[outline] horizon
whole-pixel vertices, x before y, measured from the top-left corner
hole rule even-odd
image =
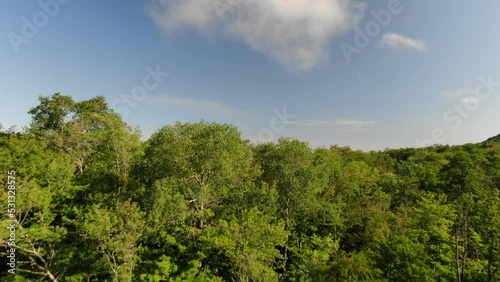
[[[418,149],[425,150],[430,147],[440,146],[459,147],[470,144],[479,144],[489,142],[498,139],[500,135],[491,136],[487,139],[476,143],[468,142],[468,143],[449,145],[451,144],[433,144],[421,147],[404,147],[392,148],[374,149],[368,150],[352,148],[348,145],[332,144],[313,146],[307,141],[296,138],[292,138],[284,136],[277,139],[266,142],[262,142],[256,138],[245,138],[242,131],[235,125],[230,123],[207,122],[207,121],[203,119],[197,122],[190,122],[184,123],[177,121],[172,124],[167,124],[160,127],[149,136],[145,136],[140,129],[136,127],[141,133],[141,142],[147,142],[152,136],[160,131],[164,126],[174,126],[178,123],[185,124],[198,124],[202,123],[213,124],[221,124],[235,127],[240,134],[243,140],[248,142],[248,145],[257,145],[270,142],[275,144],[279,144],[279,139],[283,138],[288,139],[297,140],[306,144],[313,150],[321,149],[340,148],[348,148],[354,151],[360,151],[366,153],[376,152],[374,153],[387,152],[393,150]],[[26,134],[30,132],[30,125],[25,125],[20,128],[16,125],[11,126],[8,128],[4,126],[0,122],[0,133],[10,134],[13,133],[17,133]],[[51,98],[51,96],[46,96],[46,98]],[[54,93],[58,95],[63,93]],[[80,102],[79,100],[74,102]]]

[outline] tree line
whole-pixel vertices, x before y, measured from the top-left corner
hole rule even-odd
[[[312,148],[304,141],[282,138],[277,143],[252,144],[242,138],[237,128],[231,125],[205,122],[167,124],[142,143],[139,129],[130,127],[107,104],[103,96],[81,101],[57,93],[39,98],[39,104],[31,109],[32,123],[22,132],[5,132],[0,134],[0,202],[7,209],[9,180],[7,171],[15,171],[16,188],[15,231],[16,276],[7,272],[9,227],[12,223],[5,212],[1,213],[0,235],[2,275],[6,281],[346,281],[500,281],[500,143],[493,139],[488,142],[458,146],[438,146],[363,152],[344,147]]]

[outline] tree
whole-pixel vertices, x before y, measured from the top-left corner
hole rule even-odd
[[[444,190],[448,195],[454,206],[457,217],[454,228],[456,263],[456,275],[459,282],[467,280],[467,275],[474,275],[472,272],[468,274],[468,262],[473,260],[469,256],[471,249],[475,248],[478,241],[474,240],[476,232],[476,226],[472,225],[471,219],[474,215],[476,202],[481,193],[479,192],[483,189],[478,171],[478,167],[470,153],[463,151],[457,151],[450,160],[449,164],[445,165],[442,172],[445,187]]]
[[[321,154],[318,154],[316,160],[313,152],[306,143],[296,140],[280,139],[277,144],[270,143],[257,146],[255,150],[257,160],[263,171],[260,180],[270,186],[276,187],[277,195],[277,212],[279,216],[285,223],[286,238],[285,245],[282,251],[283,257],[281,271],[284,280],[304,278],[306,270],[302,267],[302,263],[310,258],[306,254],[315,250],[307,248],[314,245],[309,243],[309,236],[315,234],[319,222],[323,225],[334,225],[334,230],[341,222],[333,197],[332,191],[322,190],[328,188],[329,172],[320,158]],[[333,230],[324,232],[319,236],[330,236]],[[327,197],[324,201],[318,199],[322,192]],[[328,219],[327,214],[334,217]]]
[[[97,252],[104,254],[109,266],[110,273],[112,274],[113,281],[133,281],[134,276],[133,271],[138,259],[137,255],[138,241],[145,231],[144,215],[136,204],[129,202],[120,202],[111,209],[96,205],[91,208],[82,227],[84,234],[84,238],[96,241],[97,248]]]
[[[29,111],[32,116],[31,130],[33,133],[40,134],[46,137],[54,148],[68,154],[73,160],[79,174],[83,173],[85,167],[85,163],[95,152],[96,148],[103,147],[110,147],[115,150],[114,153],[120,153],[119,146],[123,147],[129,136],[134,136],[133,144],[138,147],[139,136],[138,132],[135,132],[122,121],[120,116],[109,109],[104,97],[100,96],[87,100],[76,102],[69,96],[63,96],[57,93],[49,97],[40,96],[40,104]],[[116,156],[116,168],[119,174],[123,170],[120,156]],[[128,163],[130,158],[127,158],[126,162]],[[118,144],[113,144],[115,140]]]
[[[8,179],[5,173],[1,179],[2,186],[6,188],[8,182],[15,187],[12,195],[4,190],[0,194],[0,200],[6,204],[9,196],[14,195],[15,199],[13,206],[9,206],[14,217],[7,219],[2,212],[0,243],[4,248],[10,249],[5,238],[9,238],[9,231],[8,226],[15,225],[16,232],[17,268],[18,273],[25,273],[26,277],[34,279],[40,275],[51,281],[56,281],[58,276],[63,274],[65,266],[70,262],[73,254],[68,246],[61,244],[65,241],[68,232],[64,215],[66,200],[76,194],[82,187],[75,185],[71,180],[73,173],[68,156],[58,154],[49,148],[46,140],[28,135],[9,134],[3,137],[0,148],[0,155],[2,156],[1,171],[13,171]]]
[[[240,133],[232,126],[201,122],[194,124],[177,124],[173,126],[165,126],[152,136],[145,145],[144,155],[138,162],[135,169],[138,181],[148,189],[155,186],[155,193],[151,195],[144,194],[142,205],[148,208],[148,213],[152,219],[158,218],[155,214],[165,214],[171,211],[175,214],[183,216],[177,218],[177,227],[174,233],[164,235],[168,237],[173,236],[173,247],[178,249],[183,255],[181,260],[176,262],[180,271],[193,267],[192,261],[196,261],[196,268],[200,273],[210,269],[214,270],[219,268],[218,272],[223,273],[227,272],[215,264],[222,264],[229,258],[214,247],[215,243],[208,239],[207,234],[218,228],[222,228],[219,224],[220,220],[225,220],[229,222],[229,218],[224,218],[224,211],[230,201],[230,194],[248,190],[255,173],[251,166],[252,156],[246,141],[240,138]],[[172,207],[168,208],[157,205],[158,201],[163,201],[161,197],[156,197],[157,193],[168,194],[179,204],[177,208]],[[161,222],[156,226],[163,226]]]
[[[58,132],[62,131],[68,119],[70,118],[71,114],[75,112],[75,101],[69,96],[64,96],[59,93],[56,93],[50,97],[44,96],[39,96],[39,105],[29,110],[28,113],[33,116],[31,127],[36,130],[52,130]]]

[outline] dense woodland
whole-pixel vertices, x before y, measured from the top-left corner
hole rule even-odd
[[[0,202],[2,206],[0,233],[2,276],[5,281],[345,281],[500,281],[500,138],[477,144],[362,152],[345,147],[313,148],[300,140],[282,139],[275,143],[253,145],[242,138],[238,129],[230,125],[205,122],[168,125],[160,129],[145,142],[141,142],[140,132],[124,123],[121,117],[108,107],[103,96],[77,102],[68,96],[55,94],[49,97],[39,97],[39,104],[31,109],[32,123],[21,132],[5,132],[0,134]],[[9,224],[6,213],[9,170],[15,170],[16,192],[16,276],[7,273]]]

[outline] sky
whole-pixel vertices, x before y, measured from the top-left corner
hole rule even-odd
[[[59,92],[80,101],[102,95],[130,126],[141,128],[144,140],[163,126],[181,122],[207,121],[234,124],[241,132],[243,137],[256,143],[273,142],[283,136],[307,141],[313,147],[336,145],[365,150],[382,150],[386,148],[417,147],[439,144],[459,144],[480,142],[500,133],[500,41],[498,34],[500,2],[493,0],[476,1],[386,0],[375,1],[343,0],[161,0],[53,0],[25,1],[5,0],[0,11],[0,123],[6,128],[15,125],[19,128],[30,123],[28,110],[38,104],[38,97]]]

